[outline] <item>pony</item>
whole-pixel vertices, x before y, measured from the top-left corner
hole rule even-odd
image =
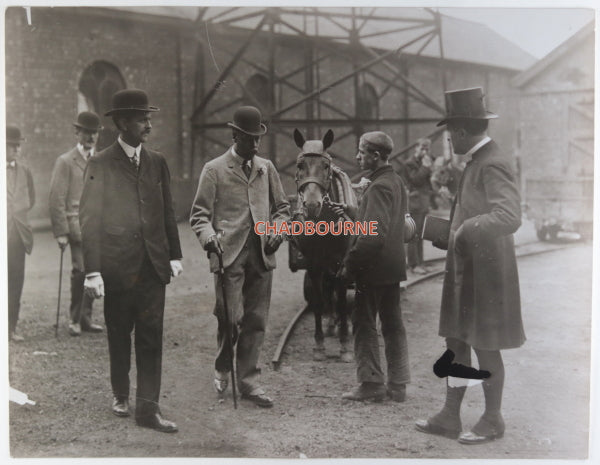
[[[311,235],[303,234],[292,236],[296,246],[305,258],[306,270],[305,281],[309,280],[309,285],[305,285],[305,293],[309,307],[314,314],[315,324],[313,356],[314,360],[325,360],[325,354],[323,324],[323,316],[330,317],[329,333],[333,334],[336,326],[332,317],[334,307],[339,329],[338,333],[340,344],[340,357],[343,362],[350,362],[354,359],[348,345],[347,285],[336,276],[340,268],[344,257],[350,246],[351,237],[343,234],[335,235],[330,232],[324,235],[315,234]],[[341,219],[351,220],[349,217],[341,218],[331,209],[331,202],[342,203],[347,206],[347,211],[356,211],[357,203],[349,178],[343,171],[332,163],[332,156],[326,152],[333,142],[334,136],[332,129],[327,131],[322,140],[308,140],[295,128],[294,135],[295,144],[302,150],[297,156],[295,180],[297,187],[296,205],[292,219],[296,221],[311,221],[315,223],[321,221],[337,223]]]

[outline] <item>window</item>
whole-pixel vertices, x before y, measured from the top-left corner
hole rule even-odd
[[[110,117],[104,117],[104,113],[111,109],[112,95],[118,91],[126,88],[125,82],[120,72],[117,67],[107,62],[102,61],[98,61],[93,63],[84,70],[79,81],[78,111],[94,111],[100,116],[104,129],[100,131],[97,148],[100,150],[111,144],[116,140],[118,133],[114,126]]]
[[[360,119],[379,119],[379,100],[375,88],[371,84],[365,83],[360,87],[359,94],[358,110],[357,113]]]
[[[244,105],[250,105],[258,107],[264,112],[270,110],[272,102],[271,99],[271,95],[269,83],[269,79],[265,76],[261,74],[255,74],[249,78],[245,85],[245,90],[243,100]]]

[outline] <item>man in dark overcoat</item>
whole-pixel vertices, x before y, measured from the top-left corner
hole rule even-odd
[[[9,340],[19,343],[25,339],[15,331],[19,317],[20,303],[24,281],[25,255],[31,253],[33,245],[33,236],[32,229],[28,221],[27,214],[35,202],[35,193],[32,174],[21,156],[21,142],[24,140],[19,129],[13,126],[6,126],[6,158],[7,166],[6,170],[7,190],[7,250],[8,306],[8,318]]]
[[[253,106],[242,106],[235,111],[233,121],[227,124],[232,128],[233,145],[223,154],[207,163],[201,173],[190,216],[190,223],[202,246],[210,255],[210,270],[216,274],[214,279],[216,299],[214,312],[218,322],[214,388],[221,396],[227,389],[232,355],[226,344],[226,329],[222,287],[224,283],[232,334],[236,360],[237,384],[242,397],[263,408],[273,407],[273,401],[260,384],[259,358],[264,338],[270,304],[273,270],[276,266],[275,252],[283,240],[281,235],[258,235],[253,227],[259,222],[270,222],[279,226],[290,219],[289,204],[276,169],[271,161],[257,155],[261,136],[268,130],[261,120],[261,112]],[[222,252],[224,275],[218,274],[219,263],[217,254]]]
[[[102,127],[98,115],[93,112],[85,111],[79,114],[74,125],[77,145],[57,158],[51,178],[49,201],[50,217],[54,235],[61,250],[70,245],[72,267],[71,278],[71,296],[69,334],[73,336],[79,336],[81,331],[92,332],[99,332],[103,330],[102,326],[92,323],[92,308],[93,298],[84,291],[85,272],[83,262],[83,253],[81,241],[81,232],[79,224],[79,204],[83,187],[84,171],[89,159],[94,153],[99,131]]]
[[[131,334],[135,327],[135,343],[137,378],[135,418],[138,425],[169,433],[177,431],[176,424],[163,418],[158,405],[161,380],[162,343],[165,285],[182,271],[181,262],[182,255],[170,189],[170,175],[165,158],[160,154],[144,146],[152,127],[151,114],[159,109],[149,105],[146,93],[136,89],[126,89],[113,94],[112,108],[106,115],[111,115],[120,135],[113,144],[90,159],[85,172],[80,208],[80,219],[86,276],[84,286],[86,291],[96,298],[104,295],[104,311],[109,347],[111,383],[114,396],[112,410],[116,416],[129,416],[129,375],[131,352]]]
[[[487,134],[488,120],[498,116],[485,110],[481,87],[447,92],[445,96],[447,117],[437,125],[447,124],[454,152],[469,159],[462,176],[451,214],[451,222],[441,307],[439,334],[446,339],[448,349],[454,351],[456,364],[471,365],[471,346],[476,353],[480,369],[489,371],[492,375],[482,382],[485,400],[485,412],[470,432],[461,433],[460,407],[466,387],[447,386],[446,402],[441,411],[427,420],[419,420],[415,426],[421,431],[456,438],[463,444],[478,444],[502,437],[505,427],[501,412],[501,405],[504,380],[504,368],[500,350],[520,347],[525,340],[521,314],[518,273],[515,255],[513,234],[521,224],[520,196],[510,160]],[[433,244],[443,248],[447,244]]]
[[[354,342],[354,352],[357,368],[358,387],[342,395],[344,399],[382,401],[386,394],[385,379],[380,360],[378,332],[376,323],[378,314],[381,321],[381,329],[384,340],[387,366],[387,394],[392,400],[400,402],[405,401],[406,385],[410,380],[407,340],[400,307],[400,282],[406,279],[406,268],[404,242],[404,221],[407,208],[406,190],[400,176],[395,173],[387,158],[393,149],[392,139],[382,131],[367,132],[361,136],[356,157],[361,169],[369,171],[368,178],[370,182],[363,195],[356,221],[377,221],[377,235],[356,235],[344,260],[340,273],[343,280],[356,282],[356,305],[352,315]]]

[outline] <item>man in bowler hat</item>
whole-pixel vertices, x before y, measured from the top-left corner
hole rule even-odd
[[[19,317],[20,303],[24,281],[25,255],[31,253],[33,245],[33,233],[26,214],[33,206],[35,202],[35,193],[32,175],[21,156],[21,144],[23,140],[20,130],[13,126],[7,126],[6,133],[7,221],[8,302],[9,340],[19,343],[25,339],[15,331]]]
[[[352,315],[355,360],[357,364],[357,378],[359,385],[353,390],[342,395],[344,399],[362,401],[369,400],[380,402],[387,395],[396,402],[404,402],[406,393],[406,385],[410,380],[407,339],[400,306],[400,282],[406,279],[406,264],[404,244],[404,224],[408,206],[407,192],[402,180],[394,171],[388,159],[393,149],[393,140],[380,130],[363,134],[360,139],[356,158],[362,170],[368,170],[369,183],[363,195],[356,221],[377,221],[377,235],[356,235],[339,271],[341,279],[356,282],[356,305]],[[381,366],[378,334],[376,322],[379,314],[384,341],[387,366],[387,389],[384,383],[385,379]]]
[[[170,175],[166,161],[161,154],[144,146],[151,131],[151,114],[159,109],[149,105],[146,92],[135,89],[126,89],[113,94],[112,109],[105,114],[111,116],[120,134],[113,144],[90,159],[84,175],[84,185],[80,205],[80,220],[86,277],[84,284],[85,289],[94,299],[104,295],[104,311],[109,347],[111,381],[114,398],[111,412],[118,416],[129,416],[129,373],[131,353],[131,334],[134,328],[137,375],[135,418],[138,425],[169,433],[178,431],[176,424],[163,418],[158,405],[161,381],[162,343],[165,285],[182,271],[181,260],[182,256],[170,189]]]
[[[275,253],[282,240],[282,236],[272,235],[257,235],[254,230],[255,223],[261,221],[279,224],[290,219],[289,203],[283,190],[278,173],[270,160],[257,156],[260,138],[268,129],[261,122],[261,115],[257,107],[245,106],[235,111],[233,122],[227,123],[232,129],[233,145],[222,155],[207,163],[203,168],[191,212],[190,223],[202,246],[210,254],[210,272],[216,272],[219,267],[217,254],[222,250],[227,304],[231,319],[234,342],[237,346],[237,382],[242,398],[250,400],[260,407],[271,407],[273,403],[259,383],[260,370],[257,365],[264,337],[271,296],[272,271],[276,266]],[[221,275],[215,274],[216,303],[214,312],[218,321],[218,352],[216,357],[214,387],[219,394],[223,394],[227,387],[231,359],[226,343]]]
[[[479,444],[503,437],[505,427],[501,412],[504,372],[501,350],[519,347],[525,340],[521,315],[519,285],[513,235],[521,223],[520,197],[510,160],[487,134],[488,122],[498,116],[485,109],[481,87],[445,92],[447,116],[438,125],[447,125],[454,152],[468,160],[453,205],[450,221],[450,233],[447,243],[434,245],[448,249],[440,315],[439,335],[446,338],[447,347],[455,354],[455,362],[467,366],[471,365],[471,348],[475,350],[481,370],[489,371],[492,375],[482,382],[485,401],[485,411],[470,432],[462,433],[460,409],[466,387],[447,385],[445,405],[440,412],[426,420],[419,420],[415,427],[420,431],[458,439],[462,444]]]
[[[61,250],[70,245],[72,267],[71,278],[71,296],[69,334],[73,336],[79,336],[81,331],[92,332],[99,332],[103,330],[102,326],[92,323],[92,308],[93,298],[84,292],[84,284],[85,276],[79,219],[79,204],[83,187],[84,173],[88,160],[93,156],[100,128],[102,129],[98,115],[92,112],[84,111],[79,114],[74,125],[77,145],[67,152],[59,156],[55,164],[51,179],[49,200],[50,216],[54,235]]]

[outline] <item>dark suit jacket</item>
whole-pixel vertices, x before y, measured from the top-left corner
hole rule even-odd
[[[28,167],[17,160],[15,168],[7,169],[7,230],[9,234],[13,228],[19,236],[27,253],[30,254],[33,246],[33,236],[32,229],[28,221],[27,215],[28,211],[32,208],[35,202],[35,193],[32,175]]]
[[[158,153],[142,147],[140,158],[140,168],[138,173],[119,144],[116,142],[90,159],[85,172],[83,192],[80,203],[80,217],[85,269],[86,273],[101,272],[106,285],[116,289],[127,289],[133,286],[146,254],[161,281],[166,285],[170,280],[170,260],[182,258],[179,239],[170,190],[170,175],[165,159]]]
[[[386,165],[375,170],[369,177],[371,182],[364,193],[359,210],[357,221],[377,221],[377,235],[372,236],[364,235],[354,236],[353,243],[345,259],[345,264],[350,274],[356,276],[357,282],[369,285],[385,285],[397,283],[406,279],[406,267],[404,243],[404,221],[406,209],[402,196],[407,194],[402,179],[395,173],[390,165]]]
[[[51,180],[49,202],[50,216],[53,230],[55,237],[67,235],[72,242],[81,242],[81,233],[78,219],[79,205],[83,187],[83,175],[87,164],[77,148],[75,147],[58,157],[55,164]]]

